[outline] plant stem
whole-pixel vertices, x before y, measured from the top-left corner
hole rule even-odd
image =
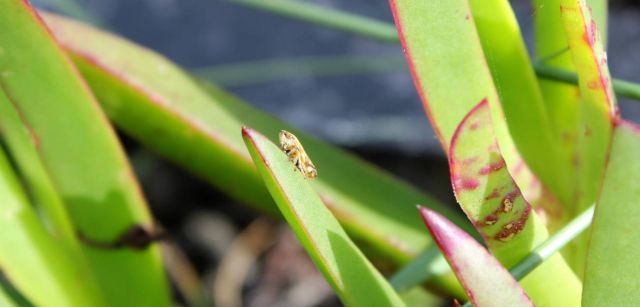
[[[294,0],[227,0],[231,2],[267,11],[292,18],[327,27],[390,43],[400,43],[395,25],[371,18],[326,7],[304,1]],[[534,68],[537,75],[541,78],[571,84],[577,84],[577,75],[572,72],[535,63]],[[614,92],[618,95],[633,99],[640,100],[640,84],[613,78],[612,83]]]
[[[578,80],[577,74],[566,70],[552,67],[537,63],[534,67],[536,74],[541,78],[557,81],[570,84],[577,84]],[[637,100],[640,100],[640,85],[632,82],[618,79],[613,79],[612,82],[614,92],[618,95]]]
[[[349,13],[313,4],[308,2],[292,0],[228,0],[231,2],[268,11],[301,20],[348,32],[356,33],[362,36],[386,42],[399,42],[395,27],[387,23],[370,18]]]
[[[222,86],[243,86],[280,80],[311,76],[315,77],[345,75],[364,73],[375,73],[399,71],[406,71],[406,62],[402,56],[392,55],[371,56],[355,55],[342,55],[338,56],[315,56],[291,58],[272,59],[226,64],[216,66],[193,69],[192,73],[200,77]]]

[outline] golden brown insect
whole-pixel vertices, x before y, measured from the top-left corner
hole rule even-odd
[[[285,152],[289,159],[294,165],[302,174],[305,178],[310,179],[317,177],[317,170],[305,151],[302,145],[299,141],[296,136],[289,132],[282,129],[279,134],[279,138],[282,150]]]

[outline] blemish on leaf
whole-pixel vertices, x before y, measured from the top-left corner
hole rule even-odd
[[[514,202],[517,197],[521,196],[520,190],[519,192],[517,189],[506,194],[501,203],[502,211],[507,212],[511,211]],[[509,206],[508,210],[507,206]]]
[[[499,190],[496,188],[494,188],[491,193],[486,196],[485,197],[485,201],[486,201],[497,198],[500,196]]]
[[[585,126],[584,131],[584,135],[588,137],[592,135],[592,131],[590,127],[591,126]]]
[[[526,206],[526,207],[522,214],[517,219],[510,222],[504,225],[500,231],[494,236],[494,239],[499,240],[505,242],[511,240],[512,238],[523,230],[525,226],[531,211],[531,206]]]
[[[505,166],[505,161],[502,159],[500,159],[500,160],[490,164],[481,168],[479,172],[480,175],[487,175],[490,173],[495,172],[501,169]]]
[[[474,157],[467,158],[462,160],[461,163],[464,166],[468,166],[476,162],[479,158],[478,156],[474,156]]]
[[[513,202],[511,200],[507,199],[506,198],[503,202],[503,211],[506,213],[510,212],[513,208]]]
[[[457,189],[470,190],[476,189],[479,185],[478,181],[474,179],[468,178],[463,178],[456,179],[455,184]]]
[[[601,81],[599,80],[592,80],[587,82],[587,86],[589,89],[596,90],[600,87],[601,83]]]

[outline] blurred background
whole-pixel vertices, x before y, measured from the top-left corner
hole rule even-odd
[[[113,32],[161,53],[193,73],[218,84],[252,104],[324,139],[350,149],[363,157],[422,188],[446,203],[455,205],[448,178],[448,166],[425,115],[409,74],[399,45],[380,42],[294,20],[222,0],[31,0],[36,7],[76,18]],[[168,231],[193,265],[207,292],[219,306],[336,306],[340,304],[288,229],[274,220],[259,215],[217,192],[201,181],[157,157],[123,136],[125,144],[155,216]],[[608,61],[613,77],[640,83],[640,6],[638,2],[615,0],[610,3],[608,42]],[[353,0],[306,0],[319,4],[393,23],[387,1]],[[534,10],[529,1],[513,0],[512,4],[527,42],[531,43]],[[640,103],[619,99],[623,117],[640,122]]]

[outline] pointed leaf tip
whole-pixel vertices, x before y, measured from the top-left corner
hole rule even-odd
[[[485,249],[470,236],[438,213],[427,208],[419,207],[420,212],[432,236],[442,251],[457,277],[460,281],[474,306],[534,306],[530,299],[518,283],[500,263]]]

